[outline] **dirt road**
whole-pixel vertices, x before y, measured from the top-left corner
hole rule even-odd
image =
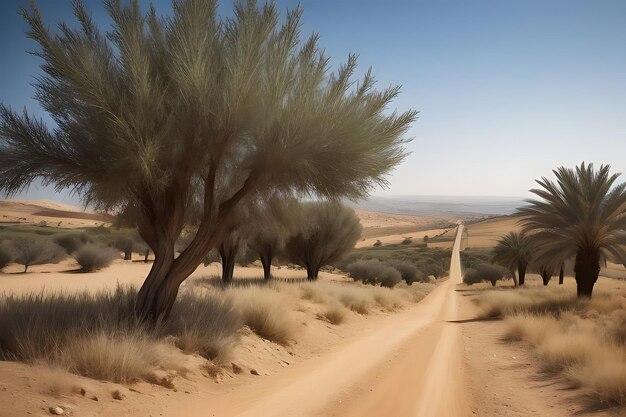
[[[219,401],[201,405],[188,404],[188,409],[180,414],[188,416],[310,416],[400,416],[441,417],[470,415],[470,408],[466,396],[461,334],[459,325],[452,321],[458,319],[458,302],[454,288],[461,280],[459,250],[463,226],[459,225],[451,262],[450,278],[415,307],[394,317],[394,320],[349,341],[336,349],[293,366],[281,374],[264,378],[256,384],[221,395]]]

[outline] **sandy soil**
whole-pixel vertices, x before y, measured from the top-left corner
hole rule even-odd
[[[517,219],[508,216],[504,216],[468,225],[467,224],[466,235],[464,238],[463,246],[469,248],[476,248],[493,247],[501,236],[511,231],[519,231],[521,227],[518,223]]]

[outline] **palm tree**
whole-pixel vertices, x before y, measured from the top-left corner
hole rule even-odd
[[[517,284],[521,286],[525,284],[525,276],[528,265],[531,259],[531,245],[529,237],[524,232],[510,232],[499,240],[493,251],[493,261],[513,271],[517,268]]]
[[[626,235],[624,231],[626,227],[626,183],[616,183],[620,174],[610,174],[610,165],[603,165],[596,171],[593,165],[583,163],[573,169],[561,167],[553,171],[557,179],[556,183],[544,177],[536,181],[542,188],[530,190],[540,198],[528,200],[529,205],[518,210],[526,232],[533,232],[534,248],[543,262],[550,262],[554,269],[559,268],[566,259],[575,258],[575,276],[579,297],[591,297],[593,289],[599,275],[601,262],[609,258],[623,263],[626,258]]]
[[[387,111],[401,89],[395,85],[378,91],[371,71],[366,71],[361,82],[355,82],[356,56],[350,54],[346,63],[333,72],[323,49],[318,46],[318,34],[300,40],[302,9],[291,10],[282,18],[274,2],[235,1],[233,15],[220,18],[216,0],[172,0],[172,12],[161,16],[152,8],[142,12],[138,0],[123,1],[104,0],[113,25],[107,34],[100,30],[80,0],[72,2],[77,24],[61,24],[53,34],[36,7],[21,11],[29,27],[28,36],[39,44],[35,53],[42,61],[42,74],[35,79],[36,98],[56,125],[50,129],[44,121],[0,105],[0,190],[14,195],[38,179],[60,191],[70,189],[98,208],[125,214],[155,255],[154,263],[138,294],[136,314],[154,322],[169,315],[182,282],[196,269],[207,253],[218,247],[235,220],[233,215],[242,201],[271,192],[336,199],[365,197],[373,187],[386,184],[386,176],[405,156],[405,134],[416,117],[416,111],[397,112]],[[189,244],[178,254],[175,245],[184,230],[193,230]]]

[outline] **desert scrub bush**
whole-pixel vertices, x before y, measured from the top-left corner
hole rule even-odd
[[[491,283],[495,287],[498,280],[501,280],[510,274],[508,270],[502,266],[483,263],[480,263],[466,270],[463,277],[463,282],[468,285],[472,285],[481,282],[486,281]]]
[[[230,291],[241,314],[244,324],[246,325],[258,335],[268,340],[285,345],[292,339],[296,330],[296,323],[289,311],[289,300],[284,296],[270,288],[264,287],[251,286],[246,288],[234,288]]]
[[[80,266],[82,272],[92,272],[107,267],[116,259],[120,258],[120,252],[113,248],[91,243],[87,243],[79,247],[73,254],[73,256]]]
[[[374,301],[371,292],[364,287],[359,287],[355,285],[336,285],[332,290],[332,294],[345,306],[354,312],[365,315],[370,312],[374,305]]]
[[[418,269],[414,264],[405,261],[394,260],[386,262],[387,264],[397,270],[401,274],[401,278],[409,285],[415,282],[428,282],[428,276]]]
[[[24,272],[27,272],[29,266],[34,265],[39,265],[49,263],[57,263],[65,258],[65,251],[59,246],[47,238],[25,237],[12,239],[10,242],[14,257],[13,262],[24,266]]]
[[[407,237],[403,238],[403,239],[401,243],[401,245],[410,245],[412,242],[412,237]]]
[[[184,359],[167,340],[172,340],[183,350],[217,358],[226,358],[236,341],[239,320],[239,314],[228,301],[219,298],[198,296],[197,300],[184,292],[175,305],[169,321],[158,328],[146,328],[136,320],[133,311],[136,289],[132,287],[119,287],[113,291],[44,294],[32,293],[18,296],[12,295],[0,298],[0,359],[17,360],[30,363],[41,361],[86,376],[118,382],[128,382],[138,379],[149,379],[156,368],[179,372]],[[203,334],[209,331],[213,334]]]
[[[326,320],[330,323],[334,325],[340,324],[344,322],[346,317],[346,308],[340,303],[335,301],[324,307],[319,314],[320,317]]]
[[[382,242],[380,240],[376,240],[376,241],[373,245],[373,247],[378,247],[382,246]]]
[[[301,298],[307,300],[311,301],[318,304],[328,304],[332,300],[332,296],[330,295],[328,286],[333,284],[319,283],[312,283],[308,282],[300,285],[299,287],[301,291]]]
[[[360,260],[346,266],[346,270],[354,280],[369,284],[379,284],[388,288],[392,288],[402,280],[402,276],[395,268],[377,260]]]
[[[171,318],[166,324],[167,333],[176,335],[175,345],[186,353],[195,353],[216,362],[225,363],[229,360],[231,354],[239,339],[238,331],[242,326],[242,318],[234,303],[231,295],[222,293],[217,294],[208,290],[203,291],[195,290],[196,292],[184,291],[180,294],[172,312]]]
[[[404,301],[402,297],[399,292],[394,289],[387,288],[383,287],[374,287],[368,290],[372,292],[372,296],[375,302],[381,307],[385,310],[390,311],[395,311],[400,309],[404,307]]]
[[[71,232],[69,233],[64,233],[54,236],[53,239],[54,243],[55,243],[64,249],[68,255],[71,255],[84,245],[88,243],[93,243],[92,237],[88,234],[84,232]]]

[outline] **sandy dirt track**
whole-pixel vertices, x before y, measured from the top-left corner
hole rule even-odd
[[[455,287],[461,280],[459,253],[460,239],[457,238],[453,251],[450,278],[415,307],[397,316],[394,321],[373,329],[335,349],[296,365],[279,375],[268,377],[260,384],[224,394],[208,409],[206,404],[189,403],[179,414],[190,417],[211,415],[216,416],[380,416],[465,416],[471,414],[464,388],[463,354],[460,329],[454,320],[458,319]],[[462,235],[462,224],[456,237]]]

